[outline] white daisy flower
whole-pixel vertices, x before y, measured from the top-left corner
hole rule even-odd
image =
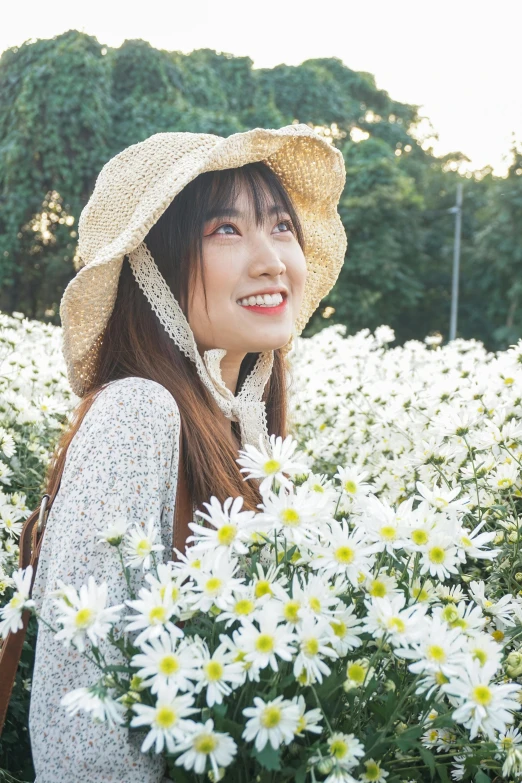
[[[294,662],[293,672],[295,677],[306,676],[306,682],[322,682],[323,676],[328,676],[331,670],[323,658],[337,659],[339,657],[336,651],[330,645],[331,638],[333,633],[329,623],[323,620],[318,621],[310,616],[305,616],[300,626],[296,627],[295,632],[299,646],[299,650]]]
[[[149,518],[147,533],[145,533],[144,528],[137,523],[127,533],[125,537],[125,553],[128,558],[125,565],[131,568],[138,568],[141,566],[143,571],[150,569],[152,553],[164,550],[164,545],[155,542],[159,534],[159,530],[155,522],[154,516]]]
[[[192,594],[189,598],[192,608],[207,613],[214,604],[220,609],[226,611],[230,609],[233,603],[234,592],[240,590],[244,582],[243,578],[238,579],[235,575],[238,570],[238,563],[232,559],[222,559],[217,569],[215,561],[206,560],[200,571],[194,574],[194,583],[192,587]]]
[[[0,623],[0,637],[5,639],[9,631],[16,632],[23,627],[23,622],[22,615],[25,610],[35,606],[34,601],[29,598],[31,590],[31,584],[33,576],[33,567],[30,565],[24,569],[20,568],[12,573],[12,578],[16,589],[13,596],[7,604],[0,609],[0,616],[2,619]]]
[[[206,702],[209,707],[223,702],[223,696],[227,696],[244,681],[242,665],[234,660],[226,645],[220,644],[211,655],[206,643],[202,642],[198,647],[198,653],[197,662],[199,671],[197,682],[195,686],[195,693],[200,693],[205,687],[206,691]]]
[[[342,492],[344,497],[352,501],[368,495],[372,490],[371,485],[363,481],[369,475],[367,471],[360,471],[354,468],[344,468],[338,465],[337,472],[334,477],[340,481]]]
[[[353,734],[345,734],[337,732],[331,735],[328,741],[328,749],[330,754],[335,760],[336,766],[343,770],[348,771],[358,765],[359,759],[365,755],[364,746]]]
[[[366,599],[365,603],[368,608],[368,613],[364,620],[363,631],[368,632],[378,639],[387,636],[391,644],[397,647],[409,646],[423,637],[426,631],[426,624],[425,607],[417,604],[410,606],[405,606],[405,599],[404,594],[393,598],[375,598],[370,601]]]
[[[292,698],[292,702],[296,703],[299,709],[299,719],[295,735],[299,737],[304,736],[302,732],[306,731],[317,734],[321,734],[324,728],[319,724],[323,719],[322,709],[314,708],[308,711],[306,709],[306,703],[303,695],[298,695],[300,696]]]
[[[217,497],[211,496],[211,503],[203,503],[209,514],[196,510],[196,514],[209,522],[212,528],[193,522],[189,523],[190,529],[194,531],[194,535],[188,537],[187,542],[193,541],[199,551],[211,550],[217,563],[224,554],[247,554],[249,550],[246,544],[250,535],[249,527],[256,516],[255,512],[247,510],[240,511],[244,501],[241,496],[234,499],[230,497],[225,500],[222,507]]]
[[[249,662],[258,670],[264,669],[269,665],[275,673],[279,669],[277,658],[287,661],[291,661],[295,650],[295,636],[286,624],[279,624],[279,618],[270,607],[266,607],[257,613],[253,622],[245,623],[242,628],[234,632],[233,639],[238,648],[244,651],[244,659]]]
[[[364,762],[365,768],[367,769],[361,775],[359,779],[365,783],[385,783],[386,779],[390,774],[381,768],[378,762],[370,758]]]
[[[348,651],[354,649],[362,644],[361,640],[359,636],[362,632],[362,621],[356,616],[354,606],[350,605],[346,606],[342,603],[342,611],[338,611],[335,616],[329,620],[330,625],[333,631],[330,643],[339,656],[345,656]]]
[[[469,558],[493,560],[498,554],[500,550],[491,548],[483,549],[495,539],[496,531],[479,533],[485,523],[480,523],[473,531],[469,531],[466,527],[461,527],[460,533],[456,541],[459,560],[463,563]]]
[[[426,485],[419,481],[415,484],[420,495],[414,496],[420,500],[424,499],[437,510],[449,513],[454,512],[466,512],[471,498],[467,497],[457,499],[462,490],[460,485],[450,489],[436,485],[430,490]]]
[[[91,687],[80,687],[68,693],[60,699],[60,704],[65,707],[68,714],[73,715],[82,710],[91,714],[94,722],[99,723],[107,722],[112,727],[116,725],[122,725],[125,721],[125,714],[126,710],[120,702],[112,698],[106,690],[96,686]]]
[[[226,733],[215,732],[213,719],[208,719],[205,724],[198,724],[188,738],[178,746],[176,750],[185,752],[175,760],[176,765],[183,766],[187,771],[192,770],[199,775],[204,774],[209,761],[216,780],[220,780],[219,767],[229,767],[237,752],[237,746],[234,740]]]
[[[19,538],[24,522],[21,518],[21,516],[14,506],[10,505],[3,506],[0,506],[0,528],[6,531],[7,535],[15,539]]]
[[[428,573],[442,581],[450,577],[451,574],[457,574],[458,570],[457,565],[458,561],[456,548],[451,538],[445,534],[437,532],[431,537],[429,542],[425,547],[420,547],[421,559],[420,575]]]
[[[472,581],[469,586],[471,595],[476,604],[482,608],[484,612],[501,621],[504,626],[514,626],[515,624],[513,617],[515,610],[515,606],[513,602],[513,596],[510,594],[503,595],[498,602],[493,602],[488,599],[485,594],[485,585],[483,581]]]
[[[141,752],[145,753],[155,744],[155,752],[160,753],[165,749],[170,753],[174,753],[179,749],[176,743],[184,741],[188,733],[193,732],[197,724],[189,717],[201,711],[194,707],[194,697],[190,694],[178,695],[177,686],[171,687],[162,687],[158,694],[156,704],[152,706],[139,703],[134,703],[131,708],[138,714],[131,719],[130,727],[150,726],[150,730],[141,746]]]
[[[98,646],[100,641],[104,640],[114,624],[119,620],[120,611],[125,608],[124,603],[111,607],[106,607],[108,592],[108,585],[104,581],[99,587],[95,582],[94,577],[90,574],[87,585],[81,585],[79,595],[74,588],[69,587],[66,598],[60,597],[54,597],[54,603],[59,613],[55,621],[63,627],[55,635],[55,640],[63,640],[66,648],[72,643],[82,653],[85,649],[86,636],[94,646]],[[57,591],[58,596],[62,591]]]
[[[243,715],[248,718],[242,736],[247,742],[255,740],[255,746],[258,752],[262,750],[268,742],[275,751],[283,744],[289,744],[292,740],[298,729],[300,717],[300,709],[298,705],[280,695],[273,700],[265,702],[259,697],[254,697],[254,706],[243,709]]]
[[[306,487],[301,486],[297,487],[291,486],[288,490],[284,488],[277,494],[271,492],[266,494],[260,506],[263,510],[257,515],[256,520],[264,527],[263,531],[269,539],[273,536],[271,532],[275,531],[286,539],[288,548],[294,544],[299,545],[309,540],[312,532],[317,530],[318,522],[316,513],[315,496],[313,492]]]
[[[149,590],[144,587],[139,590],[139,598],[132,600],[127,598],[124,602],[138,613],[134,615],[126,615],[123,619],[127,621],[126,632],[137,630],[141,631],[135,639],[135,645],[140,646],[144,641],[159,637],[165,629],[175,636],[180,637],[184,636],[183,631],[170,620],[176,616],[175,608],[170,593],[166,591],[162,593],[157,589]]]
[[[115,547],[120,546],[127,532],[128,526],[128,519],[122,515],[119,515],[112,519],[106,527],[95,531],[100,537],[97,542],[101,544],[105,543]]]
[[[259,488],[262,495],[271,489],[274,481],[278,481],[282,486],[291,489],[292,483],[286,478],[285,474],[292,476],[299,474],[309,474],[310,468],[304,461],[304,454],[299,453],[295,454],[298,443],[289,435],[283,440],[281,436],[276,437],[273,433],[269,439],[269,450],[263,442],[262,434],[259,438],[259,449],[249,444],[239,451],[240,458],[235,461],[242,466],[240,473],[247,473],[245,479],[262,478]]]
[[[478,661],[469,660],[465,668],[460,668],[458,676],[452,677],[450,681],[441,687],[448,694],[455,697],[459,705],[453,713],[454,720],[464,725],[470,732],[471,741],[481,732],[494,741],[497,734],[505,731],[507,725],[514,722],[514,713],[520,710],[521,705],[517,697],[521,690],[521,686],[515,683],[495,684],[489,680],[495,671],[488,665],[481,667]]]
[[[359,587],[360,576],[369,577],[375,560],[375,556],[369,544],[363,528],[357,528],[351,531],[346,520],[339,521],[333,521],[328,525],[329,533],[321,538],[321,544],[314,547],[314,555],[310,561],[310,567],[326,574],[333,574],[345,576],[353,586]]]
[[[130,665],[138,668],[137,675],[143,680],[142,685],[150,688],[153,694],[158,693],[160,688],[174,686],[183,691],[189,691],[193,689],[193,681],[197,680],[199,668],[195,655],[194,647],[185,639],[180,640],[176,634],[162,631],[158,637],[141,643],[141,652],[132,657]]]

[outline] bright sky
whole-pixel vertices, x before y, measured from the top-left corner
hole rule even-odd
[[[49,38],[73,28],[95,36],[99,42],[116,48],[126,39],[144,38],[155,47],[186,52],[202,47],[252,58],[255,67],[272,67],[283,62],[294,66],[311,57],[339,57],[349,68],[373,73],[378,87],[385,89],[396,100],[421,105],[421,113],[429,118],[440,139],[433,145],[437,154],[460,150],[472,160],[471,169],[491,164],[498,175],[506,172],[513,132],[522,143],[522,97],[521,56],[522,0],[436,0],[398,4],[385,0],[328,0],[256,0],[148,0],[140,5],[121,0],[79,0],[59,5],[53,13],[39,0],[10,3],[8,13],[3,13],[0,31],[0,51],[30,39]]]

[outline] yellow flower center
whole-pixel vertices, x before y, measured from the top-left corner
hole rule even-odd
[[[264,472],[268,475],[276,474],[280,470],[281,464],[277,460],[271,459],[264,464]]]
[[[334,556],[337,561],[342,564],[349,564],[354,561],[355,553],[353,549],[345,545],[344,545],[337,548],[334,553]]]
[[[330,744],[330,752],[334,757],[338,759],[342,759],[346,755],[348,750],[348,746],[346,742],[339,738],[335,738]]]
[[[282,717],[281,710],[278,706],[274,705],[269,705],[262,711],[260,719],[261,725],[265,728],[270,729],[274,728],[278,726],[280,722]]]
[[[136,547],[136,551],[138,555],[143,556],[151,552],[151,545],[148,539],[144,538],[139,541]]]
[[[389,620],[388,625],[389,630],[395,630],[403,634],[406,629],[405,623],[400,617],[394,617]]]
[[[234,609],[236,615],[247,615],[251,613],[254,609],[254,605],[252,601],[248,599],[241,599],[236,602]]]
[[[483,666],[487,661],[487,656],[483,649],[475,648],[477,649],[472,650],[472,657],[477,660],[478,660],[481,666]]]
[[[499,630],[495,630],[491,635],[495,641],[500,642],[504,640],[504,634],[503,632]]]
[[[389,526],[384,526],[380,528],[380,534],[383,539],[393,541],[396,537],[396,530],[393,526],[387,525]]]
[[[344,483],[344,490],[349,493],[351,494],[355,494],[357,490],[357,486],[355,482],[353,480],[349,480]]]
[[[296,510],[292,508],[288,508],[283,510],[281,514],[281,519],[284,525],[289,526],[297,526],[300,521],[300,515]]]
[[[320,493],[324,493],[324,491],[325,491],[323,486],[319,484],[314,484],[312,487],[313,491]]]
[[[443,663],[446,659],[446,655],[444,650],[441,646],[437,645],[430,645],[427,652],[429,658],[439,663]]]
[[[347,628],[346,624],[341,621],[334,621],[336,620],[330,622],[330,626],[331,626],[333,630],[335,635],[339,638],[343,638],[346,634]]]
[[[385,597],[387,593],[386,586],[383,581],[375,580],[370,587],[369,593],[374,597]]]
[[[440,564],[444,562],[445,558],[445,551],[442,547],[434,546],[429,551],[429,558],[432,562],[436,564]]]
[[[214,682],[219,680],[222,678],[224,669],[223,670],[223,665],[219,662],[214,660],[210,660],[205,666],[205,670],[208,680]]]
[[[256,650],[262,653],[268,653],[273,651],[274,647],[274,638],[267,634],[260,634],[255,642],[255,646]]]
[[[413,543],[419,546],[427,544],[428,539],[428,535],[426,531],[422,529],[417,529],[412,532],[411,536]]]
[[[201,734],[194,739],[193,744],[194,750],[198,753],[206,755],[210,754],[216,749],[218,742],[217,738],[211,734]]]
[[[365,762],[366,770],[365,776],[368,781],[378,781],[381,775],[380,767],[377,763],[372,760],[368,760],[370,761]]]
[[[435,673],[434,678],[436,682],[439,686],[449,682],[449,680],[441,671]]]
[[[171,675],[178,671],[180,667],[177,657],[171,654],[169,654],[160,659],[159,666],[159,671],[163,674],[167,676]]]
[[[167,617],[165,608],[162,606],[156,606],[151,609],[149,613],[149,622],[154,625],[158,624],[162,624],[166,621]]]
[[[320,600],[316,597],[311,597],[309,601],[309,605],[312,610],[317,613],[321,611],[321,605]]]
[[[305,730],[306,726],[306,722],[302,715],[299,719],[298,722],[296,732],[298,734]]]
[[[91,622],[94,614],[93,610],[89,608],[83,608],[78,611],[75,618],[75,623],[76,627],[80,628],[84,628],[88,626]]]
[[[211,577],[207,582],[205,588],[206,588],[206,592],[211,593],[217,593],[222,585],[222,581],[217,577]]]
[[[468,548],[472,546],[472,542],[469,537],[465,536],[462,536],[461,538],[461,542],[464,547]]]
[[[300,608],[300,602],[293,600],[289,600],[285,606],[283,611],[285,619],[289,622],[294,623],[298,621],[299,617],[298,613]]]
[[[478,705],[485,706],[489,705],[492,699],[492,693],[490,688],[486,685],[477,685],[473,690],[473,698]]]
[[[176,712],[169,706],[164,705],[159,708],[156,713],[156,723],[160,728],[165,729],[171,728],[175,723],[177,719]]]
[[[255,597],[260,598],[267,594],[273,595],[273,593],[270,584],[267,580],[260,580],[256,583],[255,590]]]
[[[311,638],[304,641],[302,648],[304,652],[307,656],[314,656],[318,654],[319,648],[319,641],[315,638]]]
[[[236,536],[237,528],[233,525],[224,525],[217,531],[217,538],[220,545],[225,546],[230,546],[233,542]]]
[[[347,676],[351,681],[356,683],[360,685],[364,682],[366,674],[366,669],[360,664],[356,663],[352,663],[347,666]]]

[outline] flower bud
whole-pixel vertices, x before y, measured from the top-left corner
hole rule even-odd
[[[327,757],[320,760],[315,766],[315,767],[320,774],[327,775],[332,771],[334,765],[334,761],[331,757]]]
[[[510,677],[517,677],[522,675],[522,653],[519,651],[511,651],[507,657],[505,666],[506,672]]]
[[[216,775],[213,770],[209,770],[207,774],[208,778],[211,782],[212,783],[217,783],[223,779],[225,774],[225,770],[223,767],[219,767],[218,770],[218,774]]]

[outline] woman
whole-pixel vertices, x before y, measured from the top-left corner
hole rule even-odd
[[[194,510],[214,495],[221,501],[242,494],[245,508],[255,509],[261,498],[255,481],[244,480],[236,461],[239,448],[247,443],[268,445],[268,433],[286,436],[287,352],[340,272],[347,241],[336,208],[346,177],[341,153],[304,124],[274,130],[257,129],[224,138],[208,134],[159,133],[122,151],[104,166],[79,221],[79,251],[82,267],[66,288],[60,310],[63,328],[63,347],[71,389],[82,398],[73,423],[57,447],[47,480],[48,492],[62,479],[47,521],[33,593],[38,612],[53,625],[52,592],[60,578],[78,589],[90,576],[108,583],[111,605],[130,597],[116,548],[99,543],[100,531],[119,515],[129,525],[142,525],[164,548],[156,551],[165,563],[171,558],[179,463]],[[29,722],[37,783],[158,782],[164,778],[164,759],[140,753],[140,738],[126,729],[93,723],[85,712],[69,717],[59,702],[65,693],[97,680],[97,668],[74,648],[64,648],[44,623],[39,622]],[[133,570],[135,593],[143,584],[142,569]],[[121,663],[116,650],[111,647],[108,663]]]

